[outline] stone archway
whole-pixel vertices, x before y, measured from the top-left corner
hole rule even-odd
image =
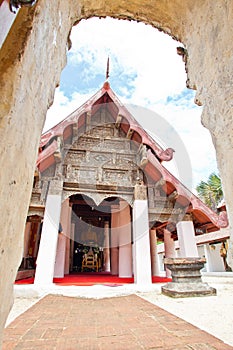
[[[127,2],[119,0],[112,2],[107,1],[61,0],[38,0],[36,6],[20,10],[0,51],[1,93],[1,106],[0,129],[1,151],[0,162],[3,175],[0,179],[1,197],[1,225],[0,270],[1,310],[2,314],[0,328],[2,330],[13,299],[13,283],[21,257],[23,231],[29,200],[38,145],[47,109],[52,103],[55,87],[59,85],[60,73],[66,62],[66,54],[71,27],[82,19],[94,16],[110,16],[117,18],[140,21],[148,23],[181,41],[185,47],[183,57],[188,75],[187,86],[197,90],[196,103],[204,105],[202,120],[204,125],[210,130],[216,150],[219,169],[221,174],[230,223],[233,224],[233,203],[231,197],[233,190],[233,182],[231,178],[233,145],[232,86],[233,67],[232,60],[232,32],[233,4],[231,0],[214,2],[210,0],[191,2],[187,0],[160,1],[138,0]],[[233,259],[231,250],[230,262]]]

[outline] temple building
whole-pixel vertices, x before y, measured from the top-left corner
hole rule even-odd
[[[16,279],[24,278],[32,274],[35,278],[34,283],[40,285],[52,283],[54,277],[63,277],[68,274],[78,274],[92,272],[103,272],[121,277],[134,277],[134,283],[142,284],[150,284],[153,276],[159,275],[159,261],[157,252],[158,242],[164,243],[166,257],[175,257],[175,241],[179,241],[180,255],[184,257],[198,257],[198,252],[195,240],[197,236],[211,234],[228,225],[225,210],[218,215],[211,210],[164,167],[163,163],[172,160],[174,150],[170,148],[165,150],[142,128],[117,97],[106,80],[102,88],[91,98],[62,121],[42,135],[35,172],[34,182],[25,230],[23,259]]]

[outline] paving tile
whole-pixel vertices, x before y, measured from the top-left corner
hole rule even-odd
[[[212,350],[216,349],[212,346],[208,344],[204,343],[196,343],[192,344],[188,344],[186,347],[187,347],[187,350]]]
[[[100,299],[88,299],[68,297],[56,295],[48,295],[21,315],[4,330],[3,350],[21,349],[66,350],[135,350],[145,349],[156,350],[229,350],[233,348],[214,337],[154,305],[135,295]]]

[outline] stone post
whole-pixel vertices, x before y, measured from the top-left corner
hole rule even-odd
[[[133,216],[133,230],[134,250],[133,254],[134,270],[134,281],[136,284],[147,285],[152,284],[151,271],[150,244],[149,233],[149,226],[148,207],[146,187],[141,183],[136,183],[134,193],[135,201],[134,199]]]
[[[51,284],[53,281],[55,260],[56,256],[57,245],[59,225],[60,220],[61,202],[63,182],[60,180],[54,180],[50,182],[49,190],[47,197],[42,231],[39,250],[36,265],[37,263],[34,285],[42,285]]]
[[[126,201],[120,201],[119,224],[119,277],[132,277],[132,255],[131,234],[131,223],[130,208]]]
[[[168,282],[166,285],[162,286],[162,293],[168,296],[175,297],[186,297],[203,296],[207,296],[216,295],[216,289],[211,287],[206,283],[202,282],[200,270],[204,267],[205,259],[201,258],[165,258],[165,263],[169,268],[172,272],[172,282]]]
[[[104,256],[104,271],[106,272],[110,272],[110,257],[109,240],[109,223],[110,222],[106,221],[104,223],[104,248],[103,252]]]

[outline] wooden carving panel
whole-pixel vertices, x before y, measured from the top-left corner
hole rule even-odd
[[[121,150],[124,151],[130,150],[130,143],[124,140],[105,140],[104,143],[105,149],[112,150],[114,150],[120,152]]]
[[[98,146],[98,145],[101,141],[100,138],[87,137],[81,136],[76,142],[73,146],[73,148],[80,149],[78,150],[82,149],[87,150],[91,150]]]
[[[65,159],[65,163],[68,164],[78,164],[84,160],[86,156],[86,151],[75,151],[71,149],[68,153],[68,154]]]
[[[97,173],[95,169],[83,169],[81,168],[77,170],[77,178],[79,183],[96,183],[96,179]]]
[[[92,164],[92,165],[94,164],[98,166],[102,166],[111,159],[111,154],[105,153],[96,152],[92,152],[90,155],[88,163]]]
[[[116,157],[116,164],[117,166],[126,167],[128,169],[136,169],[138,168],[136,162],[136,156],[133,154],[126,154],[128,155],[122,154],[117,154]]]
[[[104,127],[104,129],[102,125],[101,125],[90,129],[90,134],[96,137],[105,138],[113,137],[114,135],[114,129],[111,127]]]
[[[129,180],[128,175],[128,171],[126,170],[106,169],[104,172],[103,177],[103,181],[111,182],[115,183],[119,182],[119,185],[122,184],[121,181],[126,182],[130,181]],[[120,179],[120,183],[119,181]]]
[[[86,133],[79,137],[69,149],[66,149],[67,154],[64,160],[63,173],[67,183],[73,183],[84,188],[89,184],[93,185],[94,184],[106,186],[106,192],[108,187],[109,186],[121,186],[130,187],[134,186],[135,181],[138,169],[136,159],[136,151],[132,151],[131,146],[131,141],[124,138],[116,137],[116,129],[114,125],[110,124],[106,124],[104,125],[90,126],[90,129]]]

